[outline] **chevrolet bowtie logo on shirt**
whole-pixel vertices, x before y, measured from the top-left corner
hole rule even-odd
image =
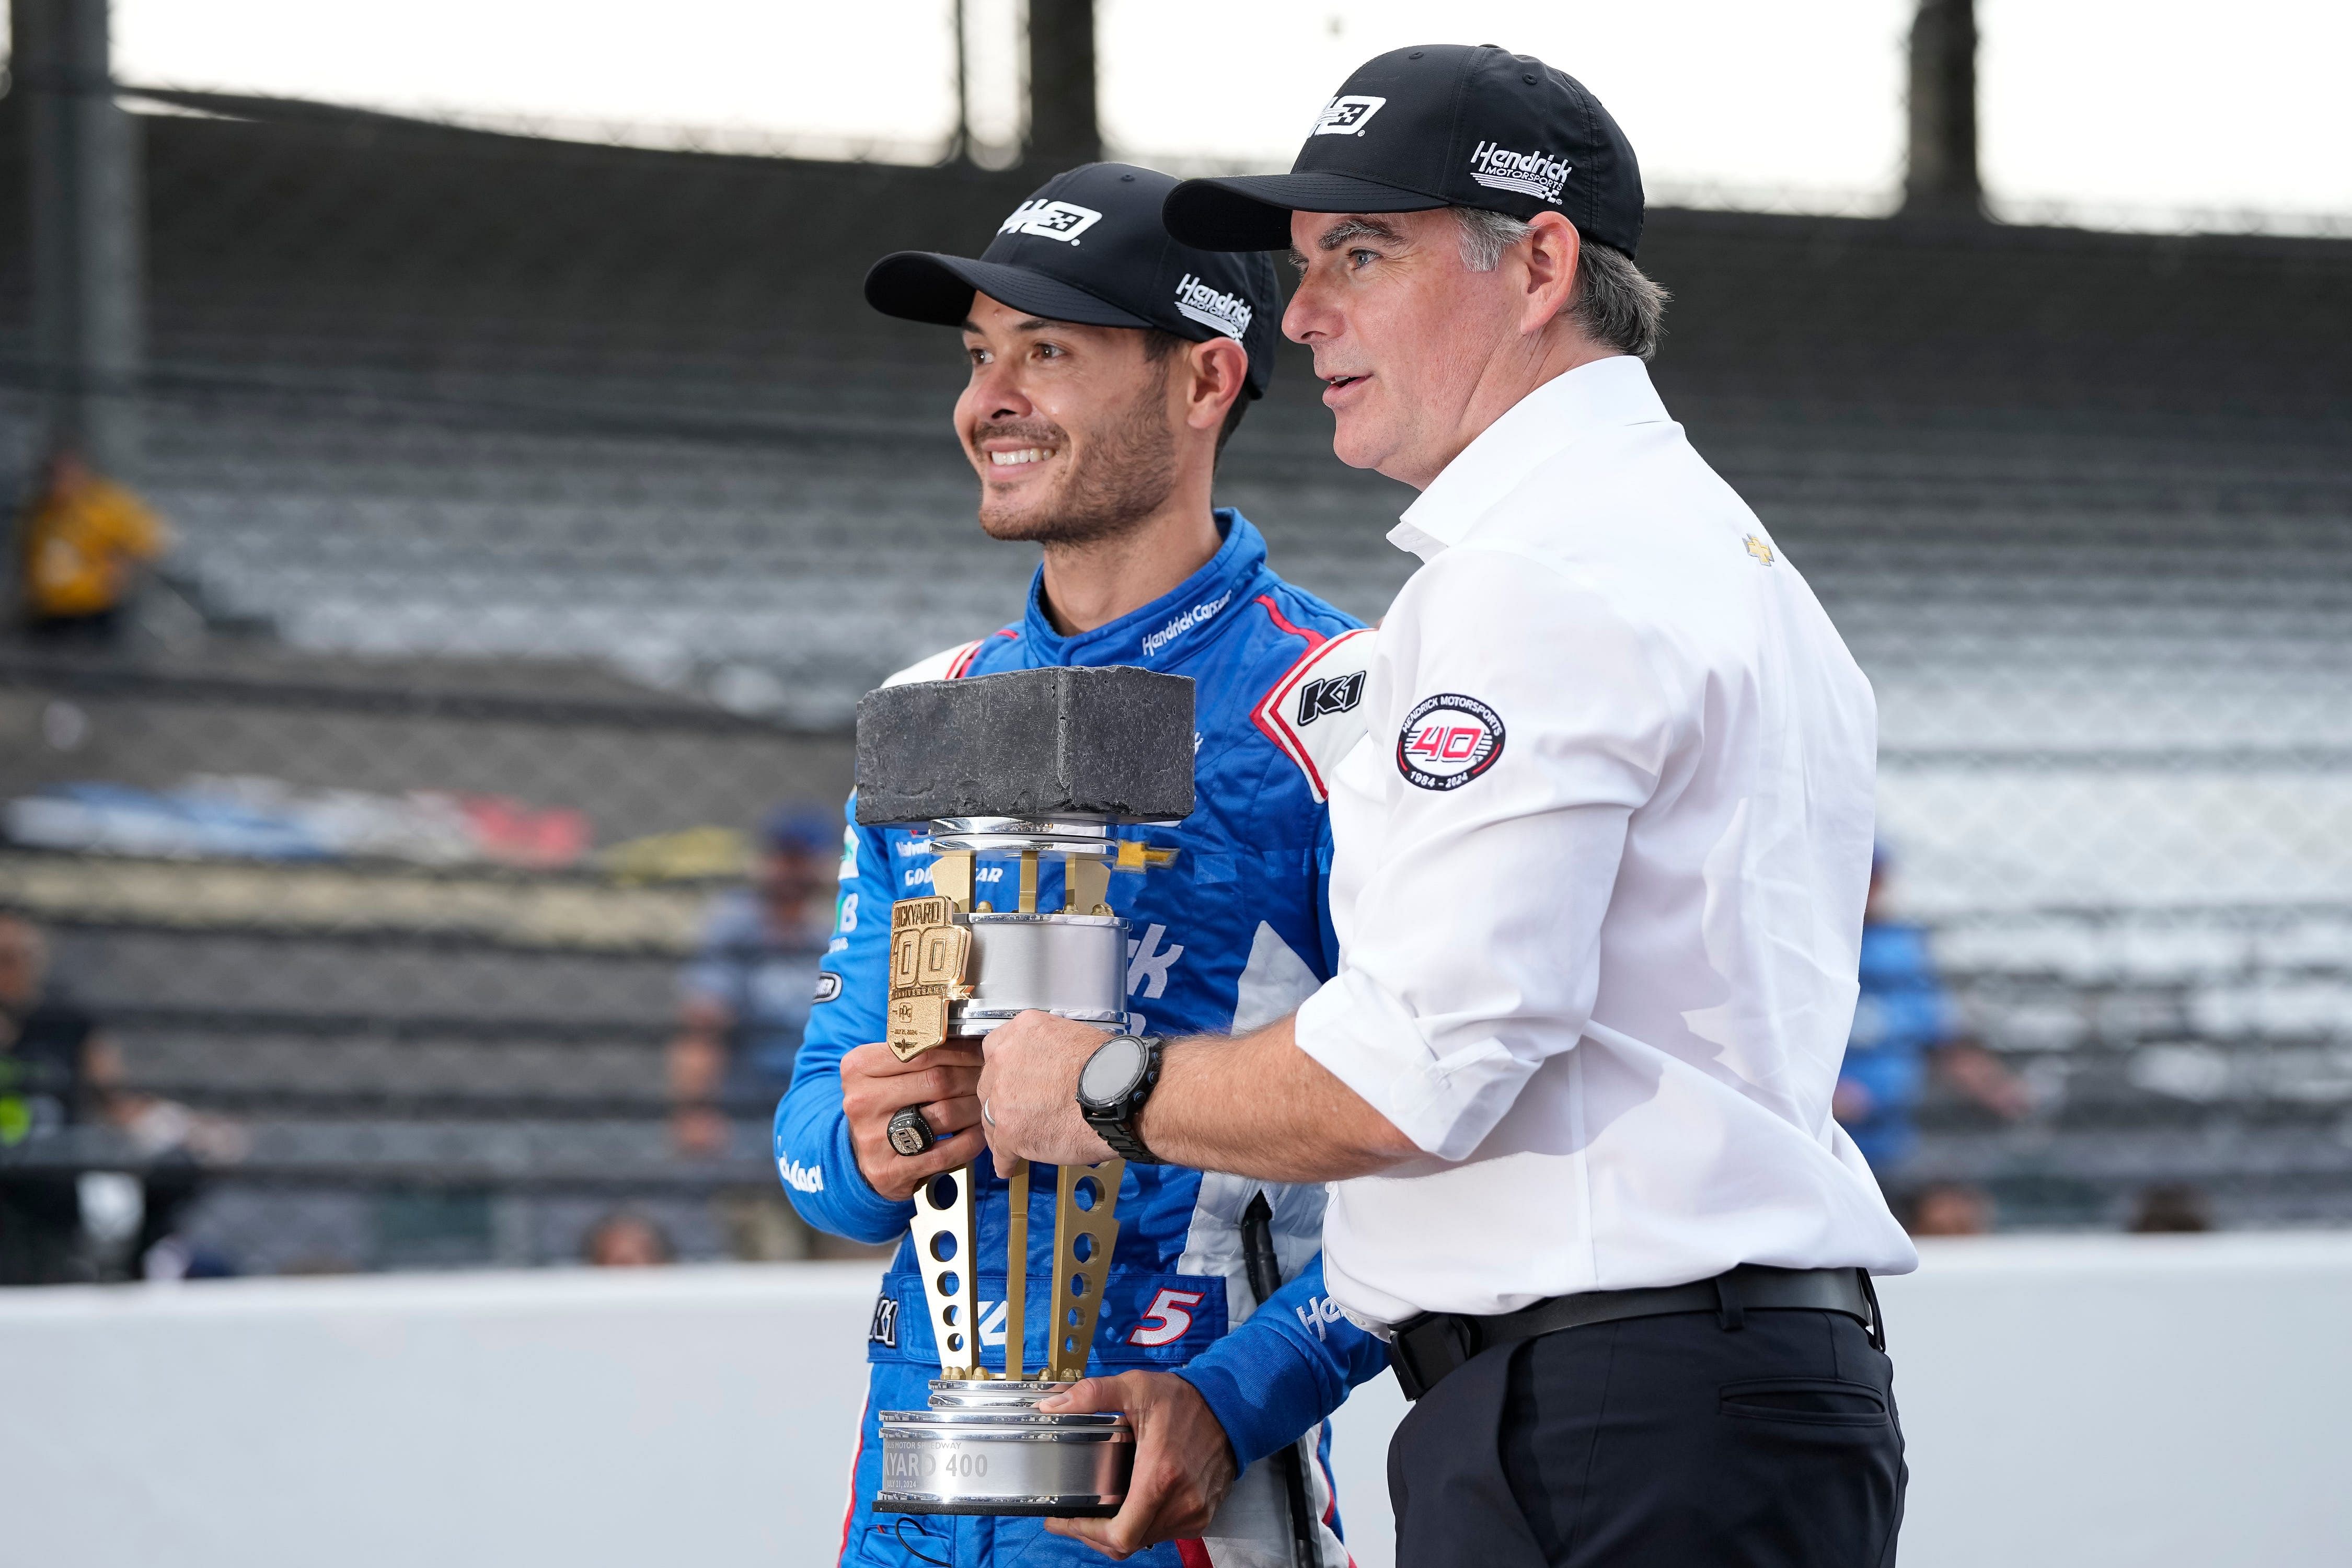
[[[1102,218],[1101,212],[1065,201],[1034,199],[1022,203],[1000,226],[999,234],[1015,233],[1056,240],[1076,245],[1078,237]]]
[[[1746,550],[1763,565],[1770,566],[1775,559],[1773,549],[1754,534],[1748,536],[1745,542]]]

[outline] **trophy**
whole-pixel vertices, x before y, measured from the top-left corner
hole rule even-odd
[[[1192,681],[1125,667],[1052,668],[882,688],[860,700],[856,741],[857,820],[874,826],[929,821],[931,893],[893,905],[886,1039],[902,1061],[955,1037],[976,1037],[1030,1008],[1126,1031],[1127,922],[1110,911],[1108,879],[1173,857],[1111,836],[1112,825],[1180,820],[1193,809]],[[1029,1164],[1011,1158],[998,1166],[1009,1187],[1004,1363],[1000,1372],[981,1364],[974,1184],[970,1167],[936,1176],[916,1194],[911,1233],[941,1369],[925,1409],[880,1413],[884,1478],[877,1512],[1107,1517],[1118,1511],[1131,1476],[1135,1434],[1124,1413],[1040,1414],[1036,1402],[1085,1375],[1113,1245],[1124,1160],[1057,1169],[1045,1364],[1027,1366]],[[1038,909],[1040,864],[1060,862],[1063,907]],[[975,899],[976,889],[1003,887],[1010,875],[1012,898]]]

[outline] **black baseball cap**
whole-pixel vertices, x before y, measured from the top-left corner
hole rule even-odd
[[[867,302],[887,315],[957,327],[969,318],[974,291],[1043,318],[1094,325],[1164,331],[1197,342],[1220,335],[1235,339],[1249,355],[1244,395],[1262,395],[1274,369],[1275,331],[1283,302],[1269,258],[1190,247],[1174,240],[1162,224],[1161,210],[1178,182],[1171,175],[1119,163],[1083,164],[1051,179],[1009,215],[979,260],[914,250],[887,255],[869,269],[863,287]]]
[[[1428,45],[1388,52],[1358,68],[1324,108],[1287,174],[1195,179],[1178,184],[1165,206],[1166,226],[1183,242],[1208,249],[1269,250],[1289,246],[1291,212],[1399,212],[1457,206],[1491,210],[1524,219],[1549,209],[1564,213],[1586,238],[1633,255],[1643,228],[1644,202],[1638,163],[1626,136],[1592,94],[1574,79],[1538,59],[1489,46]]]

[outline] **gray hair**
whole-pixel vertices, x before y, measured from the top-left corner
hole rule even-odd
[[[1631,257],[1610,246],[1587,239],[1580,246],[1576,279],[1564,313],[1593,342],[1646,361],[1654,356],[1663,334],[1663,310],[1671,295],[1640,270]],[[1462,260],[1470,270],[1487,273],[1497,266],[1505,249],[1529,235],[1529,223],[1495,211],[1457,206],[1451,209],[1459,225]]]

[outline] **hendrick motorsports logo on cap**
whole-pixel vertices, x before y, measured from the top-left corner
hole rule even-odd
[[[1496,712],[1482,702],[1460,694],[1445,693],[1425,699],[1411,710],[1400,731],[1396,762],[1405,781],[1423,789],[1450,792],[1485,773],[1502,755],[1505,729]]]
[[[1573,164],[1543,152],[1514,153],[1497,143],[1481,140],[1471,159],[1472,179],[1487,187],[1520,192],[1548,202],[1557,200]]]
[[[1211,286],[1189,272],[1182,277],[1174,291],[1177,310],[1190,319],[1237,341],[1244,337],[1254,315],[1253,308],[1240,297],[1214,289]]]
[[[1387,102],[1386,97],[1358,95],[1343,95],[1333,98],[1320,113],[1311,134],[1318,135],[1359,133],[1364,126]]]
[[[1034,199],[1022,203],[1000,226],[999,235],[1010,232],[1077,244],[1079,236],[1101,219],[1101,212],[1064,201]]]

